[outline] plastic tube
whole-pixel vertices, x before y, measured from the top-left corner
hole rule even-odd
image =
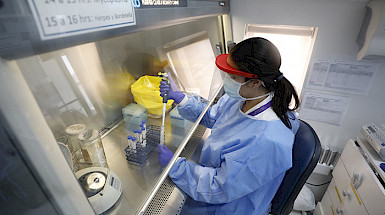
[[[147,138],[146,135],[146,131],[145,127],[141,127],[142,133],[142,141],[143,139],[142,143],[143,147],[145,147],[147,143],[146,138]]]
[[[142,131],[140,130],[138,130],[138,144],[140,144],[140,146],[143,146],[143,140]]]
[[[127,136],[127,140],[129,148],[132,148],[132,136],[128,135],[130,136]]]
[[[137,129],[134,129],[134,137],[137,139],[135,140],[139,140],[138,131]]]
[[[136,147],[137,141],[136,137],[132,137],[132,144],[133,142],[132,146],[133,144],[132,148],[134,151],[135,153],[136,151]]]

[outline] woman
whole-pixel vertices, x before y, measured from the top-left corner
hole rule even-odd
[[[199,165],[182,158],[178,159],[173,165],[169,173],[170,177],[178,187],[187,193],[192,199],[186,206],[186,212],[194,214],[268,214],[271,202],[284,177],[285,173],[292,165],[292,148],[295,134],[299,126],[299,122],[292,112],[299,107],[299,99],[292,84],[286,79],[280,71],[281,59],[278,49],[269,41],[263,38],[250,38],[239,43],[231,49],[229,55],[221,55],[217,57],[216,62],[217,67],[226,73],[224,84],[225,93],[215,105],[211,107],[202,119],[201,123],[212,130],[202,149]],[[192,97],[186,96],[182,92],[170,90],[168,85],[161,83],[161,96],[169,90],[169,98],[179,103],[178,108],[180,114],[189,120],[194,121],[198,118],[205,106]],[[173,154],[166,147],[159,146],[159,162],[163,165],[167,165]],[[288,107],[294,98],[294,109]]]

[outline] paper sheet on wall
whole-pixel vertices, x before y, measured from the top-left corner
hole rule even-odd
[[[351,98],[347,96],[333,95],[322,93],[315,92],[311,92],[307,91],[304,94],[302,101],[301,108],[299,112],[300,119],[301,118],[328,123],[337,125],[341,125],[342,122],[346,114],[348,108],[350,104]]]
[[[367,95],[370,89],[376,74],[381,64],[377,63],[360,62],[344,60],[322,59],[318,59],[313,62],[310,76],[307,82],[307,88],[327,90],[336,92],[353,94],[360,95]]]

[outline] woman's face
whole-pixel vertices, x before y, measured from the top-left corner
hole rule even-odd
[[[244,81],[244,77],[242,76],[228,73],[229,76],[230,74],[230,78],[231,77],[236,81],[240,83],[243,83]],[[236,65],[235,64],[230,58],[229,56],[227,59],[227,63],[232,67],[239,70],[238,66]]]
[[[246,84],[242,85],[239,91],[239,93],[242,97],[246,98],[250,98],[258,96],[258,89],[256,89],[255,81],[256,82],[260,82],[260,81],[255,79],[249,81]],[[245,81],[245,77],[243,76],[232,74],[228,73],[228,75],[236,81],[240,83],[244,83]],[[227,58],[227,63],[232,67],[239,70],[239,67],[232,61],[230,57]]]

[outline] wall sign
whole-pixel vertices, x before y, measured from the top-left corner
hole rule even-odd
[[[36,23],[38,27],[40,36],[42,40],[45,40],[70,36],[116,28],[134,25],[136,24],[133,4],[132,0],[28,0],[32,12]]]

